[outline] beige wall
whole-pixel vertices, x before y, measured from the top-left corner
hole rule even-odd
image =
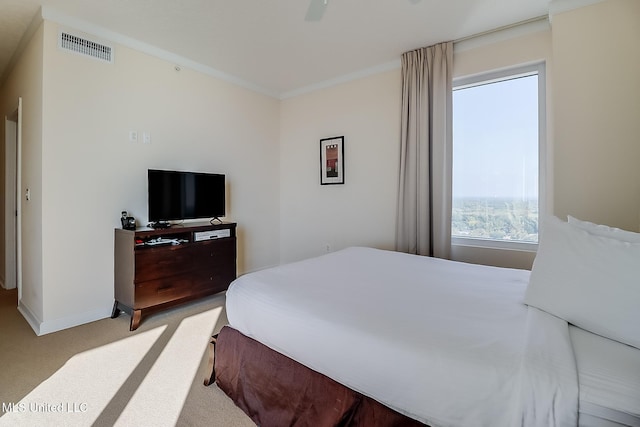
[[[561,216],[571,215],[587,220],[636,231],[640,229],[640,2],[636,0],[610,0],[589,6],[554,15],[552,21],[554,67],[555,149],[555,213]]]
[[[281,103],[281,263],[325,253],[328,244],[331,251],[354,245],[364,245],[393,249],[395,242],[395,220],[399,157],[400,111],[400,70],[379,74],[286,100]],[[320,185],[320,138],[344,135],[345,185]]]
[[[281,261],[285,262],[324,253],[328,244],[334,250],[353,245],[365,245],[388,249],[395,248],[396,201],[398,185],[401,84],[400,68],[392,71],[350,82],[283,101],[281,111],[281,200],[282,219],[281,234]],[[478,47],[459,49],[454,55],[454,74],[456,78],[521,64],[548,60],[550,55],[550,32],[548,28],[507,40],[482,44]],[[323,186],[319,185],[319,139],[337,135],[345,135],[345,185]],[[478,250],[474,248],[456,247],[453,252],[455,259],[525,268],[529,268],[536,253]]]
[[[45,20],[44,31],[44,56],[42,168],[43,185],[41,189],[32,190],[33,203],[42,204],[42,235],[44,303],[41,333],[108,316],[113,302],[113,229],[120,226],[120,212],[127,209],[142,225],[147,223],[147,203],[146,174],[148,168],[159,168],[226,173],[228,191],[227,221],[238,221],[239,273],[278,263],[279,213],[278,101],[184,67],[177,72],[174,64],[120,45],[115,45],[113,65],[57,49],[58,24]],[[139,132],[139,143],[129,142],[129,130]],[[142,132],[151,132],[151,144],[142,144]]]

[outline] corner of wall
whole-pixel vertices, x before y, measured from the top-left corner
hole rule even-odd
[[[607,0],[552,0],[549,4],[549,14],[550,18],[555,15],[561,13],[580,8],[586,6],[598,3]]]
[[[43,335],[59,331],[110,317],[111,313],[111,309],[106,309],[103,307],[91,311],[76,313],[66,317],[43,321],[39,325],[39,330],[38,335]]]
[[[43,21],[42,13],[42,9],[40,9],[33,18],[22,37],[18,45],[2,75],[0,78],[0,89],[4,85],[19,59],[21,57],[31,40]]]
[[[39,319],[22,300],[18,302],[18,311],[20,312],[31,327],[37,336],[41,336],[40,327],[41,323],[42,323]]]

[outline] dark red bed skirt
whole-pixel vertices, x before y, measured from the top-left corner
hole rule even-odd
[[[219,387],[258,425],[263,427],[308,426],[320,427],[325,426],[425,426],[419,422],[399,413],[312,370],[250,338],[245,336],[231,327],[225,326],[218,335],[215,344],[215,354],[212,376]]]

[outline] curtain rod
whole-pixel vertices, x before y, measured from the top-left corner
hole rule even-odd
[[[454,44],[466,41],[477,38],[507,30],[524,25],[541,21],[548,20],[548,15],[543,15],[529,19],[504,26],[472,35],[453,40]]]

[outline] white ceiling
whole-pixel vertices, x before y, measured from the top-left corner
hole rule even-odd
[[[267,93],[277,96],[347,75],[382,66],[398,60],[403,52],[444,41],[458,39],[548,14],[549,0],[329,0],[323,18],[317,22],[304,21],[310,0],[0,0],[0,77],[3,73],[22,36],[42,5],[54,16],[65,17],[66,23],[75,22],[99,32],[115,33],[174,54],[252,85]]]

